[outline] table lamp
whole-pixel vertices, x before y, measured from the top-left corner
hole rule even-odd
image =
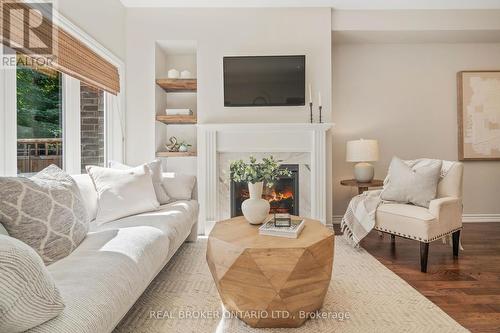
[[[373,165],[367,162],[372,162],[377,161],[379,157],[379,153],[378,144],[377,140],[368,140],[360,139],[360,140],[347,141],[346,152],[346,162],[354,162],[358,163],[354,167],[354,173],[355,179],[359,182],[369,182],[373,179],[374,175],[374,169]]]

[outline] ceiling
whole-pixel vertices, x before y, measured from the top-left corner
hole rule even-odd
[[[421,10],[432,9],[500,9],[500,0],[120,0],[124,6],[129,7],[202,7],[206,8],[213,7],[217,8],[224,7],[325,7],[330,7],[336,9],[379,10],[402,10],[417,9]]]

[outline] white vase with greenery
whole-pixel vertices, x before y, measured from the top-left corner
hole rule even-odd
[[[291,175],[290,171],[284,168],[280,168],[279,161],[275,160],[273,156],[267,158],[263,158],[261,162],[257,162],[256,157],[250,156],[248,163],[242,160],[232,162],[230,166],[231,175],[231,179],[236,182],[243,182],[248,183],[250,198],[245,200],[242,204],[242,212],[247,221],[251,224],[260,224],[264,222],[268,216],[270,209],[270,205],[268,201],[262,198],[264,182],[270,189],[280,177]]]

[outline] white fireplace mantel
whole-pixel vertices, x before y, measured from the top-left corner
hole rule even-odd
[[[248,123],[242,124],[227,123],[223,124],[198,124],[198,194],[200,205],[200,220],[202,229],[204,224],[205,230],[209,230],[218,217],[217,211],[218,177],[217,153],[245,152],[249,153],[266,152],[272,153],[287,152],[305,152],[310,153],[311,183],[311,217],[326,223],[327,204],[326,206],[327,190],[326,186],[327,180],[326,173],[327,165],[326,134],[335,124],[329,123]]]

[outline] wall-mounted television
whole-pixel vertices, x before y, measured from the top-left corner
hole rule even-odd
[[[229,107],[242,107],[253,106],[257,107],[270,106],[300,106],[305,105],[305,55],[296,55],[290,56],[286,56],[246,56],[224,57],[223,61],[224,77],[224,106]]]

